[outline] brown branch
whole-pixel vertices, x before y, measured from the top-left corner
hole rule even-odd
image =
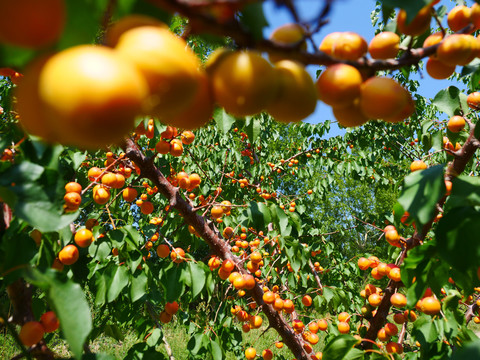
[[[197,232],[209,246],[214,254],[218,256],[224,260],[229,259],[234,262],[239,272],[243,274],[247,274],[246,270],[240,266],[240,259],[231,253],[230,247],[211,226],[211,222],[207,222],[205,218],[196,213],[189,202],[184,199],[178,189],[170,184],[168,181],[153,163],[149,161],[137,146],[131,139],[125,139],[123,147],[127,157],[134,161],[141,170],[142,176],[149,179],[157,186],[160,193],[168,199],[171,207],[179,211],[186,223],[194,227]],[[308,356],[303,349],[304,341],[300,336],[295,334],[293,330],[277,311],[270,305],[263,303],[263,291],[258,282],[250,293],[257,304],[261,307],[269,322],[270,326],[276,330],[282,338],[283,342],[289,347],[295,357],[299,360],[307,360]]]

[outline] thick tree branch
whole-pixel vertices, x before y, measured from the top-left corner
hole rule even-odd
[[[223,260],[230,259],[235,263],[238,272],[244,274],[248,274],[241,264],[241,260],[230,252],[230,247],[226,241],[220,237],[219,233],[215,231],[211,223],[207,222],[203,217],[196,213],[190,203],[183,198],[178,188],[171,185],[168,181],[152,162],[148,160],[132,139],[126,139],[123,147],[127,157],[131,159],[141,170],[142,177],[150,179],[153,184],[157,186],[160,193],[168,199],[171,206],[179,212],[187,224],[193,226],[197,232],[211,248],[212,252]],[[293,330],[278,312],[270,305],[263,303],[263,291],[258,282],[251,291],[251,295],[257,304],[261,307],[269,322],[269,325],[276,330],[281,337],[283,341],[289,348],[298,360],[307,360],[308,356],[303,349],[304,341],[300,335],[296,334]]]

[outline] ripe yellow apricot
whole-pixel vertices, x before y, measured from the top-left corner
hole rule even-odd
[[[304,51],[308,48],[305,39],[305,29],[300,25],[296,23],[289,23],[280,26],[274,30],[270,36],[270,40],[275,43],[282,45],[293,45],[297,44],[299,49]],[[287,59],[294,60],[299,57],[296,56],[294,51],[290,54],[279,54],[271,52],[269,54],[269,60],[273,63]]]
[[[407,303],[407,300],[404,294],[396,293],[391,296],[390,301],[392,305],[393,306],[399,308],[405,307]]]
[[[92,189],[93,197],[94,201],[98,204],[101,205],[105,204],[109,201],[110,197],[110,192],[108,189],[101,185],[97,185]]]
[[[121,57],[136,65],[147,81],[150,91],[149,105],[150,109],[150,114],[167,120],[178,115],[190,105],[199,89],[200,77],[199,69],[200,63],[198,58],[188,47],[185,41],[164,28],[156,26],[141,26],[127,31],[121,35],[115,49]]]
[[[444,39],[437,49],[437,56],[440,61],[448,65],[454,66],[455,65],[465,65],[471,62],[477,55],[479,46],[477,40],[473,36],[464,34],[453,34]]]
[[[409,93],[405,91],[406,93],[407,98],[407,102],[400,111],[394,115],[389,117],[385,117],[383,120],[387,122],[396,123],[400,122],[406,119],[412,115],[415,111],[415,103]]]
[[[40,75],[38,90],[51,129],[56,132],[56,137],[63,143],[94,149],[119,141],[133,126],[134,119],[141,111],[147,92],[145,81],[140,74],[132,65],[118,57],[114,51],[106,47],[85,45],[70,48],[53,56],[46,62]]]
[[[464,5],[459,5],[450,10],[447,17],[447,21],[448,25],[453,32],[456,32],[464,28],[470,24],[471,14],[471,9]]]
[[[251,347],[245,350],[245,355],[246,359],[251,360],[255,358],[256,356],[256,352],[255,348]]]
[[[394,117],[403,110],[408,101],[409,94],[402,86],[393,79],[382,77],[372,77],[363,83],[361,87],[360,107],[364,115],[372,119],[382,119]]]
[[[457,115],[450,118],[447,123],[447,128],[452,132],[457,133],[459,132],[465,127],[466,123],[465,119],[461,116],[460,116]]]
[[[439,301],[435,298],[433,296],[429,296],[422,299],[421,304],[421,311],[426,314],[431,315],[435,315],[439,313],[441,309],[441,305]]]
[[[66,15],[66,8],[64,0],[45,0],[41,1],[33,0],[0,0],[0,14],[2,14],[2,20],[0,23],[0,43],[5,43],[17,46],[32,48],[40,48],[53,43],[59,39],[62,33],[64,27]]]
[[[427,169],[428,165],[427,167],[426,163],[421,160],[416,160],[411,163],[410,168],[411,172]]]
[[[346,322],[342,322],[344,321],[340,322],[339,322],[337,326],[338,330],[341,334],[348,334],[350,331],[350,325]]]
[[[67,265],[71,265],[75,263],[78,259],[79,257],[79,253],[78,249],[75,245],[71,245],[71,244],[66,246],[59,252],[58,257],[59,260],[62,264]]]
[[[217,63],[212,66],[211,78],[213,90],[214,98],[219,105],[223,107],[226,111],[234,115],[241,116],[253,115],[260,112],[265,109],[274,98],[277,92],[278,84],[275,72],[268,62],[257,53],[250,51],[238,51],[236,52],[231,52],[219,57]]]
[[[405,10],[401,9],[397,16],[397,26],[399,31],[405,35],[416,36],[420,35],[426,32],[430,27],[431,17],[432,19],[431,10],[431,5],[429,4],[421,9],[410,23],[407,23],[407,14]]]
[[[444,36],[442,32],[436,32],[436,33],[429,35],[425,40],[423,44],[423,47],[427,47],[435,45],[439,43],[443,40]],[[434,57],[436,57],[436,55],[431,56]]]
[[[445,79],[449,77],[455,72],[456,66],[457,65],[449,65],[442,62],[432,57],[431,57],[427,60],[426,67],[427,72],[432,78],[437,79]]]
[[[324,52],[325,53],[330,56],[333,56],[333,50],[335,42],[342,36],[342,32],[334,32],[329,34],[322,40],[322,41],[319,46],[319,50]]]
[[[85,248],[89,246],[94,240],[94,239],[93,235],[91,231],[85,228],[81,229],[75,233],[74,240],[77,245],[82,248]]]
[[[400,37],[396,34],[392,32],[385,31],[378,34],[371,40],[368,47],[368,51],[373,59],[384,59],[395,58],[398,54],[400,42]]]
[[[347,107],[337,108],[333,108],[333,113],[335,117],[339,124],[345,127],[353,127],[360,126],[367,122],[370,119],[364,115],[361,110],[359,106],[359,100],[357,99],[353,104]]]
[[[107,30],[105,37],[105,45],[112,47],[115,47],[118,43],[121,36],[127,31],[137,27],[146,26],[156,26],[158,27],[167,28],[167,25],[155,18],[149,16],[138,14],[133,14],[126,16],[111,25]]]
[[[317,102],[317,93],[315,85],[311,77],[302,64],[289,60],[283,60],[276,63],[275,68],[279,81],[277,96],[273,100],[265,109],[278,121],[286,123],[293,122],[297,122],[302,120],[314,112]]]
[[[334,64],[336,65],[329,66],[322,72],[316,83],[317,90],[319,99],[334,108],[346,107],[351,105],[354,101],[359,96],[362,82],[362,77],[359,71],[355,67],[345,64]]]
[[[352,32],[342,32],[333,43],[333,47],[332,56],[338,59],[345,60],[349,60],[353,61],[358,59],[363,56],[367,53],[368,47],[367,43],[363,37],[356,33]]]

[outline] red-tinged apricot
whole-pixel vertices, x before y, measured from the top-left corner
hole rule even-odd
[[[446,196],[449,196],[451,193],[453,184],[452,181],[448,180],[445,180],[446,194],[445,192]],[[450,279],[449,280],[450,282]]]
[[[294,319],[292,322],[292,326],[296,333],[301,333],[303,332],[305,327],[304,323],[300,320],[298,319]]]
[[[283,342],[275,342],[275,346],[279,349],[283,348],[284,345]]]
[[[336,39],[333,44],[332,56],[338,59],[355,61],[366,54],[368,49],[368,45],[364,38],[358,34],[353,32],[342,32]]]
[[[281,45],[285,45],[298,46],[298,49],[304,51],[308,48],[305,39],[305,29],[300,25],[296,23],[289,23],[280,26],[274,30],[270,36],[270,40],[275,43]],[[286,53],[282,53],[270,51],[268,55],[271,62],[274,63],[287,59],[291,60],[295,60],[299,57],[294,52]]]
[[[40,323],[41,323],[46,333],[49,333],[54,331],[58,329],[60,324],[58,319],[53,311],[48,311],[41,315],[40,319]]]
[[[94,240],[94,239],[93,235],[91,231],[87,229],[81,229],[75,233],[74,240],[77,245],[82,248],[85,248],[89,246]]]
[[[396,293],[391,296],[390,301],[392,305],[393,306],[399,308],[405,307],[407,303],[407,300],[404,294]]]
[[[122,18],[111,25],[107,30],[105,34],[105,45],[112,47],[114,47],[117,45],[120,38],[126,31],[142,26],[156,26],[161,27],[166,29],[167,25],[155,18],[149,16],[138,14],[132,14]]]
[[[398,327],[395,324],[391,323],[386,323],[384,327],[385,331],[388,336],[393,336],[397,335],[398,331]]]
[[[38,85],[39,96],[43,105],[42,109],[48,118],[50,127],[55,131],[57,138],[64,144],[73,145],[83,148],[96,149],[110,144],[119,142],[132,128],[134,124],[134,119],[142,110],[148,91],[145,80],[134,66],[118,56],[116,52],[110,48],[90,45],[81,45],[66,49],[52,56],[45,64],[41,72]]]
[[[401,8],[397,16],[397,24],[398,30],[402,33],[406,35],[415,36],[421,35],[427,31],[430,27],[431,17],[432,19],[431,10],[431,6],[427,5],[420,10],[416,15],[412,21],[407,23],[407,12]]]
[[[361,85],[360,108],[365,116],[372,119],[382,119],[394,117],[402,111],[405,105],[407,105],[410,95],[399,83],[392,79],[383,77],[372,77],[366,81]]]
[[[64,267],[64,264],[58,258],[55,258],[52,264],[52,266],[51,268],[56,270],[59,271],[63,271]]]
[[[274,98],[276,94],[278,85],[276,73],[268,62],[258,53],[251,51],[237,51],[233,52],[228,52],[218,58],[211,66],[211,79],[214,97],[215,101],[228,112],[234,115],[241,116],[253,115],[260,112],[265,109]]]
[[[307,307],[311,306],[312,304],[312,299],[310,295],[304,295],[302,298],[302,304]]]
[[[273,358],[273,353],[270,349],[266,349],[262,351],[262,356],[263,360],[272,360]]]
[[[377,333],[377,338],[381,341],[383,342],[388,341],[390,340],[390,336],[386,333],[385,328],[381,328]]]
[[[34,321],[31,321],[24,323],[18,335],[20,340],[22,344],[28,347],[32,346],[38,343],[43,337],[45,332],[44,328],[40,322]]]
[[[464,5],[458,5],[449,11],[447,18],[447,23],[450,29],[454,32],[459,31],[467,26],[471,23],[471,9]]]
[[[355,99],[359,97],[362,83],[362,77],[359,71],[355,67],[345,64],[336,64],[327,67],[320,75],[316,83],[317,90],[319,99],[334,108],[347,107],[353,104]]]
[[[220,278],[220,279],[224,280],[228,279],[231,274],[231,272],[227,271],[222,268],[220,268],[218,272],[218,274]]]
[[[411,163],[410,168],[411,172],[427,169],[427,164],[421,160],[416,160]]]
[[[182,248],[178,247],[171,251],[170,256],[171,260],[176,263],[180,263],[186,260],[185,256],[185,252]]]
[[[477,92],[470,93],[467,97],[467,103],[470,108],[477,111],[480,110],[480,92],[477,91]],[[479,8],[480,10],[480,6],[479,4]]]
[[[454,133],[457,133],[464,129],[466,123],[465,119],[461,116],[455,115],[448,120],[447,125],[448,130]]]
[[[181,133],[181,139],[183,144],[188,145],[194,142],[195,136],[193,132],[189,130],[186,130]]]
[[[71,265],[75,263],[78,259],[79,257],[79,253],[78,248],[74,245],[67,245],[59,252],[58,257],[61,263],[65,265]]]
[[[232,272],[235,267],[235,265],[233,261],[229,259],[227,259],[222,262],[221,267],[222,269],[230,273],[231,272]]]
[[[162,311],[159,316],[159,320],[163,323],[168,323],[172,320],[173,316],[165,311]]]
[[[338,330],[341,334],[348,334],[350,331],[350,325],[346,322],[339,322],[337,326]]]
[[[379,273],[377,268],[376,267],[371,270],[371,275],[374,279],[379,280],[381,280],[382,279],[384,275],[382,275]]]
[[[353,104],[346,107],[337,108],[333,108],[333,113],[337,121],[341,126],[346,127],[355,127],[360,126],[366,123],[370,119],[364,115],[361,110],[359,106],[359,99],[355,99]]]
[[[392,353],[398,354],[402,354],[403,352],[403,348],[402,344],[397,343],[393,342],[389,342],[385,347],[386,351],[391,354]]]
[[[358,265],[360,269],[361,270],[365,270],[369,268],[370,266],[370,262],[367,258],[363,257],[360,257],[358,260]]]
[[[318,332],[319,328],[318,323],[316,321],[312,321],[312,322],[308,324],[308,328],[309,330],[312,334],[316,334]]]
[[[368,47],[368,51],[373,59],[384,59],[395,58],[398,54],[400,42],[400,37],[396,34],[392,32],[386,31],[378,34],[371,40]]]
[[[375,256],[371,256],[367,259],[370,261],[370,268],[374,268],[378,266],[379,262],[379,259]]]
[[[389,269],[387,264],[382,262],[378,264],[377,269],[379,273],[380,274],[384,276],[385,275],[387,275]]]
[[[398,324],[402,324],[406,322],[407,320],[404,314],[405,313],[395,313],[393,317],[394,322]]]
[[[175,315],[179,309],[179,304],[175,301],[171,302],[167,302],[165,305],[165,310],[168,314],[173,315]]]
[[[439,313],[441,309],[441,305],[439,301],[435,298],[433,296],[429,296],[424,298],[423,298],[421,302],[421,311],[426,314],[431,315],[435,315]]]
[[[173,156],[177,157],[182,155],[183,153],[183,145],[180,139],[173,139],[170,143],[170,154]]]
[[[150,107],[149,114],[154,115],[166,120],[176,117],[191,104],[199,88],[201,74],[199,70],[200,64],[199,60],[187,45],[185,41],[171,32],[166,28],[155,26],[142,26],[128,30],[121,35],[115,49],[120,56],[136,66],[147,81],[150,93],[149,105]]]
[[[0,24],[0,42],[6,44],[17,46],[37,49],[50,45],[57,41],[62,34],[66,18],[66,8],[64,0],[46,0],[41,2],[34,0],[18,0],[12,1],[4,0],[0,2],[0,12],[2,15],[2,21]]]
[[[162,258],[164,258],[168,257],[169,254],[170,256],[170,249],[167,244],[159,244],[157,248],[157,255]]]
[[[142,214],[146,215],[151,214],[154,210],[154,205],[149,201],[143,201],[143,202],[140,207],[140,210]]]
[[[437,59],[450,66],[459,65],[466,65],[472,61],[477,55],[479,46],[477,40],[473,36],[464,34],[454,34],[447,37],[442,41],[437,50]]]
[[[385,238],[389,244],[393,245],[398,244],[400,240],[400,236],[395,228],[393,229],[389,229],[389,230],[385,232]]]
[[[295,122],[299,122],[314,112],[318,100],[316,87],[311,77],[305,69],[303,65],[297,62],[289,60],[284,60],[276,63],[274,69],[278,78],[278,89],[275,98],[267,105],[266,110],[275,120],[286,123]]]
[[[426,66],[426,70],[427,72],[432,78],[437,79],[446,79],[452,75],[455,71],[456,67],[456,65],[449,65],[442,62],[437,59],[431,57],[427,61]]]
[[[125,201],[130,202],[134,201],[137,198],[138,194],[137,190],[133,188],[129,187],[126,187],[122,192],[122,196]]]
[[[245,356],[247,360],[251,360],[255,358],[256,356],[256,352],[255,348],[251,347],[245,350]]]

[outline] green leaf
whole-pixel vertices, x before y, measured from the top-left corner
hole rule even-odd
[[[480,212],[471,207],[462,207],[452,209],[442,217],[435,232],[438,244],[438,250],[441,256],[453,267],[460,271],[464,271],[478,267],[478,259],[480,255],[480,244],[478,241],[478,235],[480,232]]]
[[[182,276],[183,268],[175,265],[168,270],[165,275],[164,281],[166,281],[166,298],[167,302],[172,302],[178,299],[184,291],[185,287],[185,283],[181,280]]]
[[[251,143],[254,143],[260,133],[261,129],[261,120],[257,118],[249,116],[247,116],[245,122],[245,130]]]
[[[137,276],[133,276],[131,280],[132,284],[131,285],[130,293],[131,301],[134,302],[138,300],[144,296],[147,288],[147,284],[148,280],[147,275],[143,272],[142,272]]]
[[[233,116],[229,115],[223,108],[216,108],[213,113],[213,117],[217,125],[217,127],[223,134],[227,134],[229,132],[236,120]]]
[[[191,278],[191,283],[192,299],[194,299],[200,294],[203,289],[205,285],[206,279],[206,273],[205,268],[196,263],[192,262],[189,262],[189,267]]]
[[[462,175],[453,179],[452,184],[452,189],[451,194],[445,206],[446,209],[457,207],[470,206],[480,206],[480,178],[476,177]]]
[[[423,315],[414,322],[413,325],[412,335],[423,345],[437,341],[438,337],[438,332],[434,322],[433,323],[429,315]]]
[[[287,215],[286,215],[284,210],[282,209],[277,205],[272,205],[271,210],[271,212],[275,222],[279,229],[282,236],[289,236],[291,232],[291,227],[289,226],[288,219]]]
[[[250,202],[248,208],[244,211],[244,215],[245,215],[248,221],[248,227],[252,226],[256,229],[265,229],[267,225],[271,222],[271,216],[269,208],[263,203]]]
[[[445,195],[445,188],[442,165],[437,165],[424,170],[414,172],[405,177],[403,190],[398,200],[404,209],[409,212],[411,216],[415,219],[417,226],[420,228],[431,220],[434,214],[435,204]]]
[[[34,269],[29,269],[26,273],[26,279],[33,284],[47,292],[50,303],[59,319],[61,329],[69,345],[72,352],[77,359],[82,358],[83,346],[92,328],[92,319],[89,306],[87,302],[82,288],[71,280],[66,278],[65,274],[52,270],[42,273]]]
[[[115,360],[115,357],[111,355],[107,354],[97,353],[99,354],[87,354],[83,355],[82,360]]]
[[[451,86],[446,89],[440,91],[436,95],[432,102],[441,112],[444,112],[450,117],[461,113],[461,110],[468,112],[468,107],[466,103],[466,95],[461,92],[456,86]]]
[[[213,360],[220,360],[224,359],[222,349],[218,342],[216,340],[209,343],[210,351],[210,352],[213,358]]]
[[[119,295],[122,290],[127,286],[129,281],[129,277],[128,270],[126,266],[111,265],[108,269],[105,275],[106,277],[106,284],[107,290],[106,297],[108,302],[114,301]]]
[[[347,355],[353,348],[353,346],[360,341],[352,336],[348,335],[340,335],[333,338],[325,347],[323,353],[323,358],[330,360],[341,360],[345,359]]]

